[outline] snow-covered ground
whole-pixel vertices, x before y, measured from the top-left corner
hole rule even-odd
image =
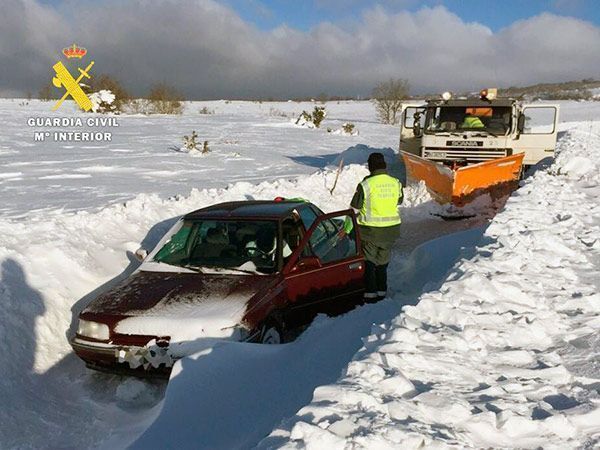
[[[327,164],[364,162],[370,150],[397,147],[398,129],[378,124],[371,104],[362,102],[327,103],[328,115],[320,131],[294,127],[288,117],[314,105],[293,103],[207,102],[189,104],[183,117],[119,117],[111,144],[34,144],[33,131],[26,123],[29,117],[50,116],[48,103],[2,100],[0,104],[0,200],[0,361],[4,367],[0,390],[5,408],[0,409],[0,448],[124,447],[139,439],[135,446],[214,448],[263,447],[397,446],[410,441],[464,446],[576,447],[594,441],[598,428],[598,319],[599,257],[598,214],[600,142],[599,104],[563,102],[559,159],[550,169],[535,174],[488,227],[479,220],[444,222],[429,215],[435,208],[422,186],[409,186],[403,212],[403,235],[391,266],[392,294],[386,301],[360,308],[340,318],[320,318],[294,343],[276,347],[224,344],[179,362],[169,383],[143,381],[92,373],[73,355],[65,338],[73,317],[94,296],[134,270],[137,264],[130,252],[154,245],[178,215],[219,201],[305,196],[327,211],[346,208],[357,182],[367,173],[363,165],[345,166],[333,196],[329,192],[336,174]],[[197,158],[171,149],[195,129],[213,152]],[[346,122],[356,123],[360,136],[336,136],[325,131]],[[429,240],[466,228],[470,229],[441,239]],[[213,114],[198,114],[205,105]]]
[[[407,307],[393,320],[375,327],[338,381],[315,390],[312,401],[260,443],[259,448],[490,448],[596,448],[600,443],[600,269],[600,135],[582,139],[584,125],[569,127],[561,142],[561,152],[551,169],[536,173],[516,192],[482,235],[475,248],[469,245],[438,287],[420,296],[416,305]],[[462,239],[452,234],[426,246],[446,246],[450,240]],[[401,292],[393,298],[402,303],[405,299]]]
[[[219,187],[241,180],[255,183],[280,177],[290,177],[309,174],[331,162],[340,152],[358,143],[378,148],[397,148],[398,136],[394,128],[377,123],[373,106],[366,102],[327,103],[328,116],[320,130],[309,130],[296,126],[292,122],[303,110],[312,111],[314,103],[269,103],[225,101],[188,103],[182,115],[173,117],[165,116],[121,115],[116,118],[118,127],[63,126],[55,127],[29,126],[27,121],[33,118],[59,117],[68,119],[98,117],[103,115],[82,114],[66,103],[55,113],[50,112],[53,103],[34,100],[27,104],[20,100],[0,100],[0,121],[3,131],[0,135],[0,213],[6,217],[16,217],[43,212],[93,210],[136,197],[140,193],[156,193],[166,197],[179,194],[187,195],[192,188],[201,189]],[[54,131],[112,132],[111,142],[34,142],[34,131]],[[196,130],[199,144],[207,141],[211,153],[195,158],[181,151],[184,135],[190,135]],[[338,130],[344,122],[354,122],[361,136],[344,136],[326,132],[327,127]],[[210,114],[201,114],[205,107]]]

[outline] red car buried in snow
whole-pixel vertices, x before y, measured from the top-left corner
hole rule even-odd
[[[191,353],[217,339],[270,343],[283,343],[289,331],[307,324],[319,313],[336,314],[350,309],[362,301],[364,264],[354,213],[350,210],[325,214],[311,203],[293,200],[222,203],[192,212],[182,217],[167,233],[134,273],[122,282],[90,303],[80,314],[77,332],[70,342],[74,351],[92,369],[143,374],[168,371],[174,360]],[[346,219],[355,225],[350,232],[343,231]]]

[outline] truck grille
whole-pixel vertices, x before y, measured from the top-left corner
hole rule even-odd
[[[475,147],[467,148],[427,148],[423,149],[422,154],[424,158],[437,161],[442,161],[463,160],[477,162],[486,161],[501,158],[510,155],[510,152],[505,149],[483,149]]]

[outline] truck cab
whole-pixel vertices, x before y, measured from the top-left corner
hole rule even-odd
[[[531,166],[545,159],[554,157],[556,143],[559,106],[551,104],[523,104],[519,100],[510,98],[497,98],[493,89],[482,91],[480,97],[452,99],[447,92],[441,99],[431,99],[421,103],[403,104],[401,119],[400,150],[417,156],[453,167],[459,167],[506,157],[524,152],[523,166]]]

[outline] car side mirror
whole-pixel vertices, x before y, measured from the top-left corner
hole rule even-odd
[[[317,269],[321,267],[321,263],[318,257],[314,256],[305,256],[301,257],[295,267],[297,271],[298,270],[304,271],[309,270]]]
[[[148,256],[148,252],[147,250],[143,248],[140,248],[134,253],[137,260],[141,262]]]

